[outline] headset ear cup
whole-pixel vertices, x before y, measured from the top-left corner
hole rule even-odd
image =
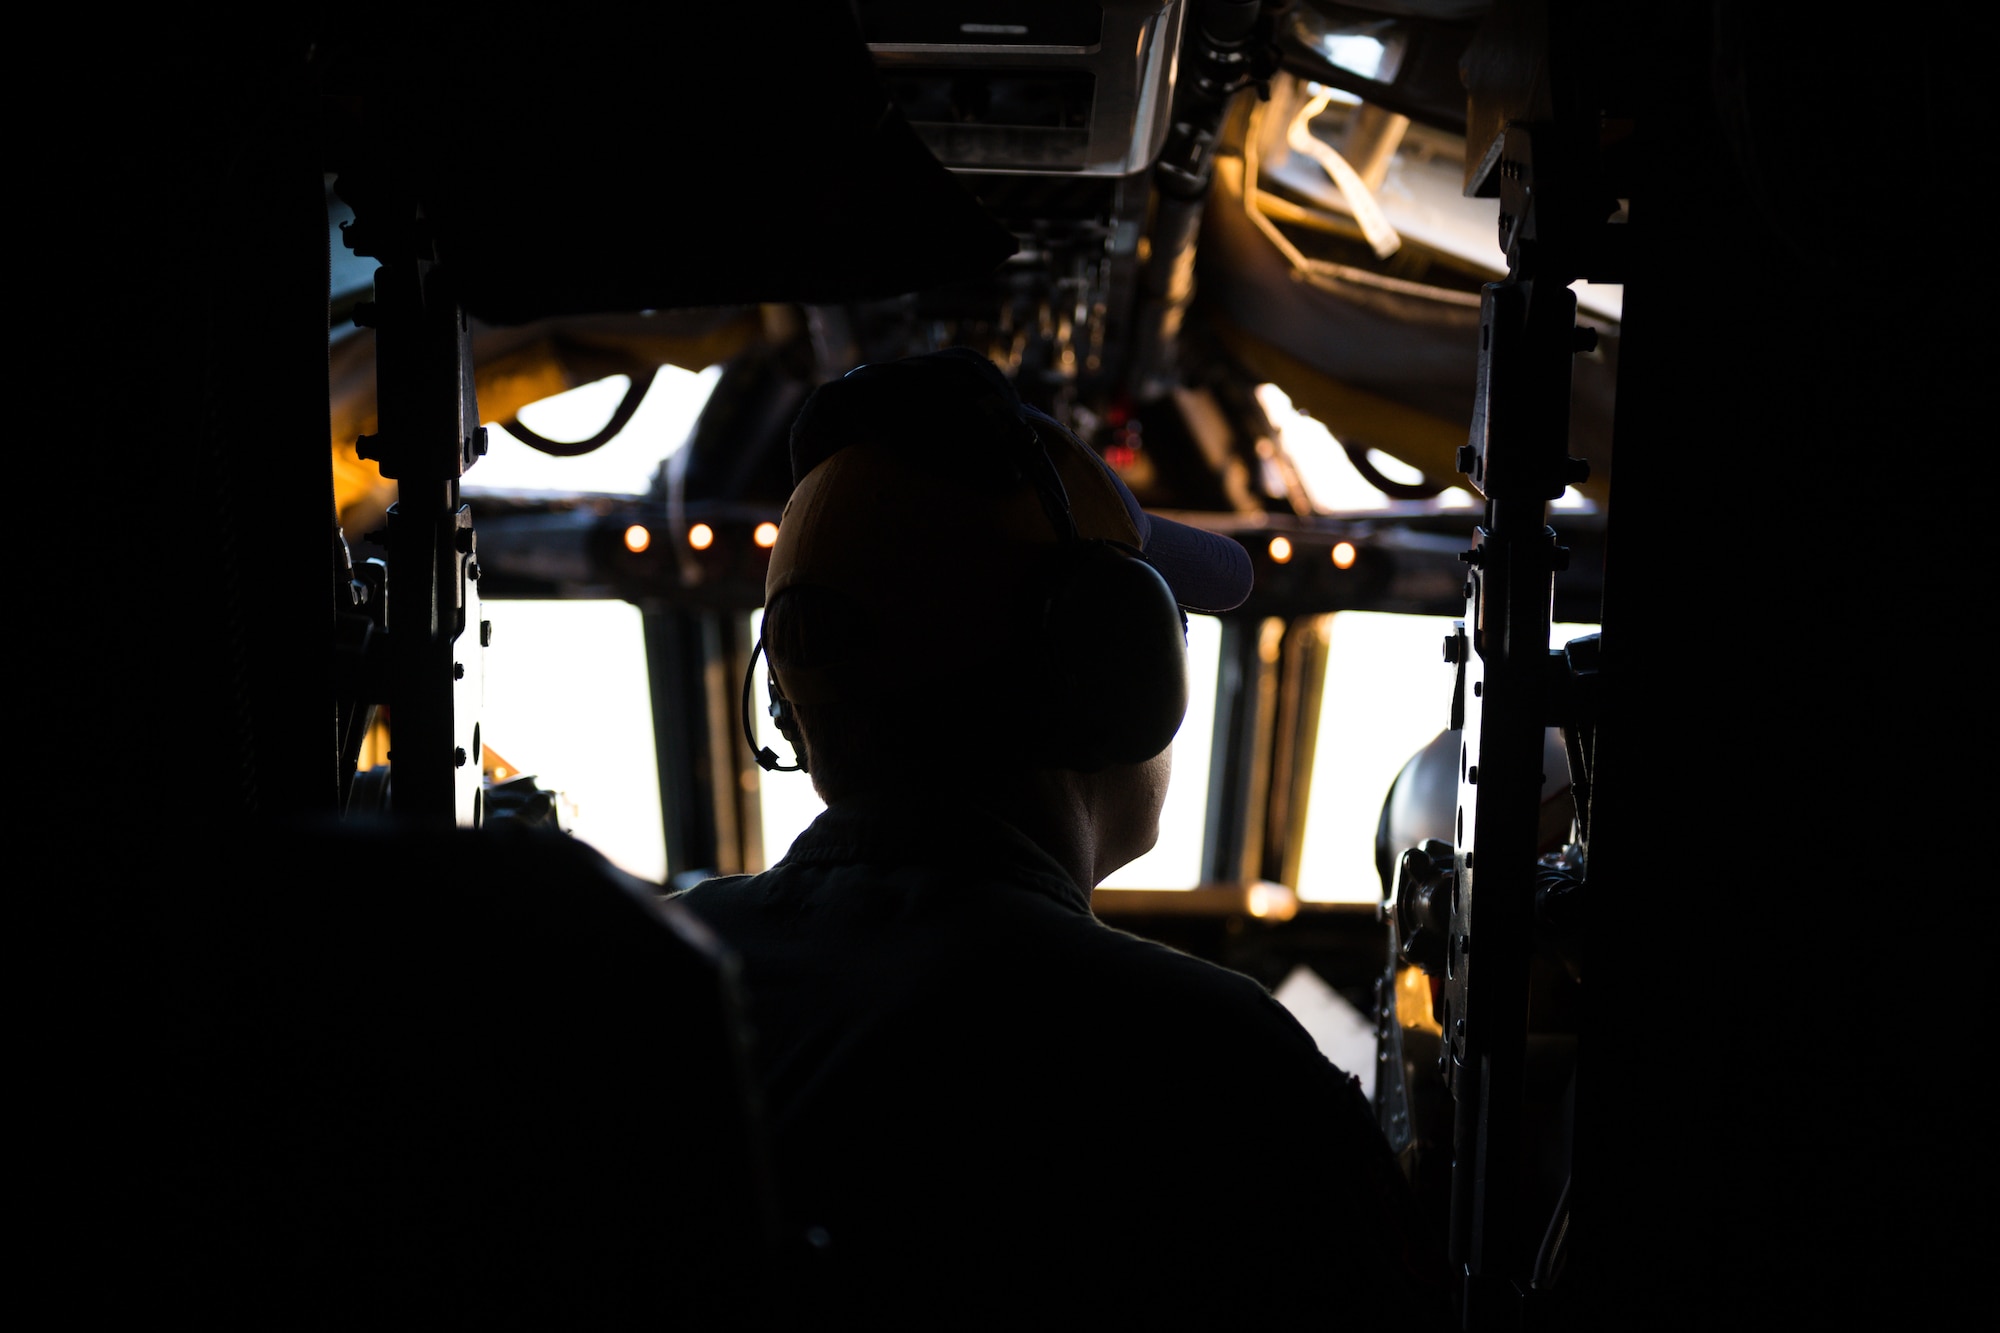
[[[1055,765],[1092,773],[1110,765],[1145,762],[1167,749],[1184,718],[1188,702],[1185,618],[1163,577],[1147,563],[1103,542],[1078,542],[1065,551],[1047,605],[1043,634],[1049,751]]]

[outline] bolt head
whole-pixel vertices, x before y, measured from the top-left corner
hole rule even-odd
[[[455,747],[454,752],[454,763],[455,767],[464,767],[468,761],[468,755],[466,750],[462,747]]]
[[[492,622],[488,620],[481,620],[479,627],[479,642],[482,647],[490,647],[492,635]]]
[[[453,667],[453,680],[460,680],[464,679],[466,672],[464,663],[454,662]]]

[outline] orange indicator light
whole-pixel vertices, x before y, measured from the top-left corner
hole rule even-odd
[[[1292,543],[1284,536],[1280,535],[1272,538],[1268,548],[1270,557],[1274,563],[1287,563],[1291,558],[1293,553]]]
[[[1351,543],[1343,541],[1336,544],[1332,549],[1331,557],[1333,563],[1336,567],[1344,570],[1352,567],[1356,561],[1357,553],[1355,546]]]
[[[1292,919],[1298,911],[1298,900],[1294,891],[1281,884],[1259,882],[1248,887],[1245,901],[1246,909],[1252,916],[1280,921]]]
[[[651,538],[649,530],[642,525],[635,524],[628,527],[623,535],[624,543],[629,551],[635,554],[644,552],[650,546]]]
[[[696,550],[706,550],[713,544],[715,537],[714,530],[708,525],[704,523],[696,523],[689,529],[687,538],[689,545]]]
[[[775,523],[767,521],[758,524],[753,532],[753,539],[756,545],[762,548],[769,548],[773,547],[778,537],[779,529]]]

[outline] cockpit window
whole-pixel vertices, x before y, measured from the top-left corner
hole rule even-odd
[[[1153,850],[1106,878],[1105,888],[1194,888],[1200,881],[1221,644],[1221,622],[1212,616],[1188,616],[1190,699],[1188,712],[1173,744],[1173,773],[1160,822],[1159,839]]]
[[[1297,887],[1302,900],[1374,903],[1382,897],[1373,846],[1383,802],[1402,765],[1449,723],[1452,670],[1441,662],[1441,645],[1453,628],[1453,618],[1345,611],[1333,616]],[[1551,647],[1597,630],[1595,625],[1559,623],[1552,626]]]
[[[493,650],[484,655],[485,695],[481,724],[490,758],[511,772],[495,772],[495,778],[532,773],[544,787],[562,794],[564,824],[621,868],[652,881],[664,880],[667,868],[641,613],[628,602],[612,600],[488,600],[484,616],[493,624]],[[484,493],[535,491],[640,495],[651,490],[662,462],[682,445],[720,376],[720,366],[698,373],[663,365],[629,422],[603,446],[579,457],[557,457],[538,451],[489,422],[487,454],[467,479],[465,494],[477,515]],[[628,376],[614,375],[528,404],[518,412],[521,423],[548,440],[585,440],[604,428],[630,388]]]
[[[1394,82],[1407,45],[1407,36],[1395,30],[1394,20],[1332,21],[1308,9],[1299,14],[1296,25],[1299,35],[1336,67],[1363,78],[1386,84]],[[1359,101],[1350,93],[1343,93],[1346,100]]]
[[[682,445],[721,374],[719,365],[698,373],[663,365],[629,423],[604,445],[579,457],[555,457],[532,448],[496,425],[487,425],[489,452],[467,477],[466,490],[475,496],[478,490],[538,490],[642,494],[650,489],[662,461]],[[528,404],[519,410],[519,421],[538,435],[557,441],[586,440],[607,425],[631,386],[627,375],[613,375]]]
[[[1325,424],[1298,408],[1284,390],[1271,382],[1257,386],[1254,395],[1277,436],[1278,457],[1268,460],[1269,465],[1288,470],[1316,513],[1333,514],[1378,511],[1399,503],[1361,472],[1340,440],[1335,438]],[[1379,450],[1366,449],[1361,456],[1380,477],[1412,487],[1421,487],[1427,478],[1415,468]],[[1402,505],[1420,504],[1435,509],[1470,509],[1476,504],[1472,495],[1461,486],[1427,487],[1423,501],[1401,500]],[[1281,475],[1278,494],[1288,490]]]
[[[521,601],[487,601],[483,612],[493,626],[493,647],[485,656],[485,696],[482,721],[488,759],[518,773],[536,775],[539,785],[562,794],[564,822],[579,837],[626,871],[656,882],[665,878],[667,868],[641,613],[629,603],[611,600]]]

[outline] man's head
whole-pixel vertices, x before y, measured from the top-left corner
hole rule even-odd
[[[1165,750],[1185,708],[1184,625],[1176,605],[1219,612],[1240,603],[1250,590],[1249,558],[1234,541],[1146,515],[1108,466],[1054,421],[1023,405],[998,368],[973,352],[955,350],[860,369],[815,391],[792,430],[795,491],[783,519],[767,582],[766,644],[777,682],[794,707],[816,785],[829,800],[876,787],[920,783],[947,756],[987,774],[1057,768],[1086,772],[1142,763]]]

